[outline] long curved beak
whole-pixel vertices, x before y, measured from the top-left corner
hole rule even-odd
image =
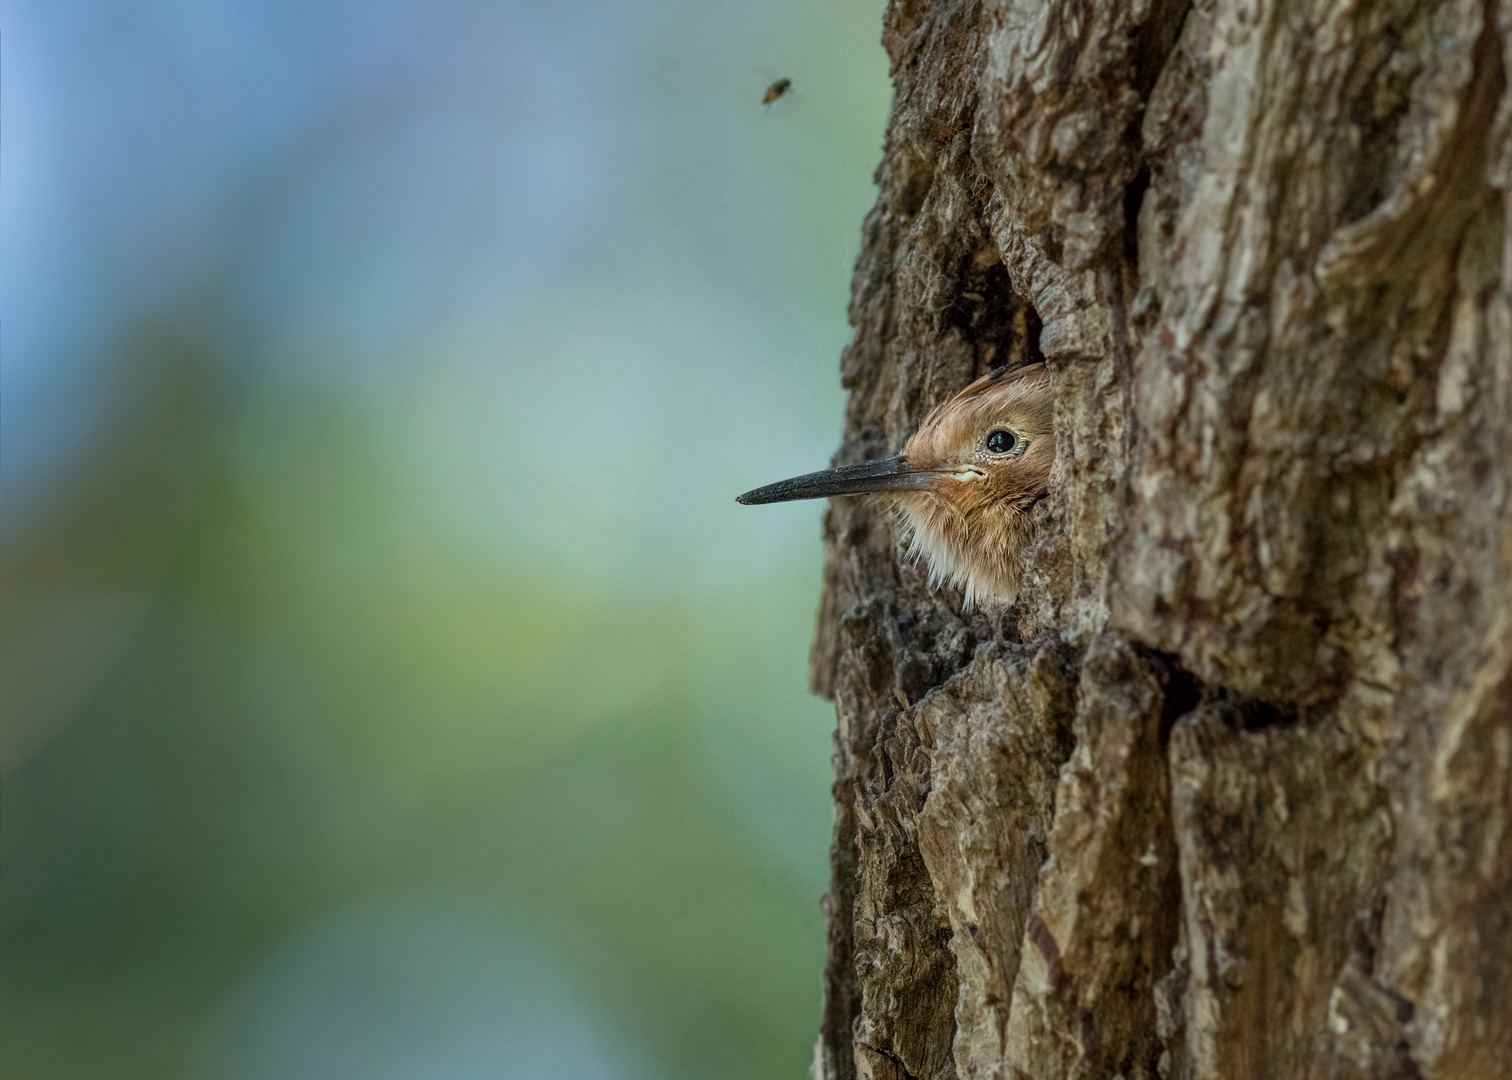
[[[736,502],[749,505],[835,496],[906,490],[927,489],[932,485],[935,473],[910,465],[903,455],[888,458],[871,460],[800,476],[755,489],[738,497]]]

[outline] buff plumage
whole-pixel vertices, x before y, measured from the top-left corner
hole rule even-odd
[[[1055,453],[1052,389],[1043,363],[999,370],[979,379],[933,411],[908,441],[903,454],[810,474],[760,488],[739,497],[744,504],[841,495],[868,495],[886,500],[898,512],[905,549],[927,565],[932,583],[948,583],[964,590],[966,609],[1013,603],[1020,585],[1023,550],[1033,531],[1030,509],[1045,496]]]

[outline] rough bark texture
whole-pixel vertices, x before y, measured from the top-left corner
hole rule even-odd
[[[864,502],[838,501],[826,517],[827,569],[812,676],[837,703],[835,827],[819,1077],[1479,1080],[1512,1075],[1512,243],[1505,225],[1512,202],[1512,0],[892,0],[883,27],[897,92],[854,285],[843,462],[897,452],[927,410],[999,362],[1043,356],[1057,383],[1058,457],[1017,609],[970,616],[898,557],[887,518]]]

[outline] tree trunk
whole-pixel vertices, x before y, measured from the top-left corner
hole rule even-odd
[[[1512,0],[891,0],[883,28],[897,93],[855,280],[843,380],[850,393],[842,462],[896,453],[929,408],[1002,361],[1043,356],[1056,380],[1058,458],[1016,609],[973,616],[898,556],[886,515],[859,501],[836,501],[826,517],[827,564],[812,680],[837,702],[835,825],[824,1014],[815,1072],[822,1078],[1493,1078],[1512,1075],[1512,252],[1508,239]]]

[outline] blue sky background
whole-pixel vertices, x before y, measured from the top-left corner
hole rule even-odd
[[[21,1077],[726,1077],[803,1075],[818,1019],[831,710],[804,693],[804,666],[819,577],[818,506],[736,507],[736,492],[824,464],[838,439],[845,302],[889,100],[878,1],[656,2],[0,0],[0,710],[0,1074]],[[793,93],[765,108],[761,92],[777,76],[793,79]]]

